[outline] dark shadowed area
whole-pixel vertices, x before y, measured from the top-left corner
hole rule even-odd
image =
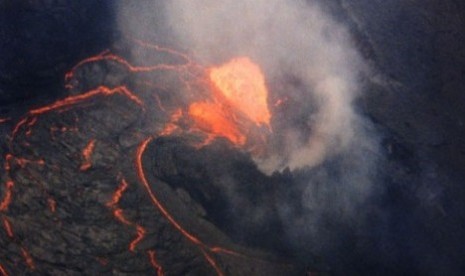
[[[0,1],[0,274],[5,275],[461,275],[465,274],[465,12],[465,2],[457,0],[432,1],[274,0],[71,1],[67,0],[15,1]],[[211,79],[212,69],[244,57],[262,71],[268,94],[264,101],[271,115],[269,124],[252,122],[246,110],[237,111]],[[219,116],[222,128],[217,130],[205,116]],[[193,117],[193,105],[210,107]]]

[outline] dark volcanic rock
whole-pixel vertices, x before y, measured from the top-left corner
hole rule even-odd
[[[226,275],[304,275],[303,264],[339,275],[460,275],[464,273],[465,239],[465,111],[465,4],[459,0],[435,1],[375,1],[341,0],[328,1],[324,6],[340,22],[348,26],[359,48],[371,67],[364,77],[366,92],[357,104],[363,114],[371,119],[382,134],[382,152],[385,157],[377,174],[377,191],[365,206],[367,219],[360,225],[349,225],[321,218],[335,246],[315,253],[308,236],[294,238],[294,244],[289,244],[284,234],[286,226],[279,218],[279,207],[286,204],[290,211],[298,213],[303,192],[297,184],[304,179],[319,177],[312,171],[285,172],[267,176],[259,172],[248,156],[221,139],[202,149],[194,147],[188,137],[155,137],[141,156],[142,168],[149,185],[144,185],[137,167],[138,150],[144,140],[159,132],[170,118],[164,107],[176,104],[182,109],[189,99],[178,99],[184,88],[181,80],[194,76],[179,77],[179,72],[166,72],[145,76],[135,76],[125,65],[99,62],[82,66],[71,80],[72,89],[63,89],[65,72],[81,59],[100,52],[111,46],[114,33],[112,5],[109,1],[4,1],[0,3],[0,160],[3,166],[1,177],[0,275],[7,272],[11,275],[154,275],[161,264],[165,273],[171,275],[215,275],[212,259]],[[123,84],[146,103],[142,106],[123,93],[96,96],[37,115],[25,112],[69,95],[81,95],[102,85],[112,88]],[[140,84],[154,83],[160,85],[148,88]],[[15,131],[15,123],[24,120]],[[324,184],[314,182],[315,189]]]

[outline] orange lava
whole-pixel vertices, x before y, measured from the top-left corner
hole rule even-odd
[[[85,171],[89,169],[92,166],[91,157],[93,153],[95,146],[96,141],[95,139],[91,139],[82,151],[82,155],[84,160],[80,167],[80,171]]]
[[[264,76],[259,67],[247,57],[240,57],[234,59],[223,65],[217,67],[213,67],[208,70],[209,79],[213,87],[211,100],[194,102],[189,107],[188,113],[195,123],[196,127],[209,135],[207,145],[214,137],[224,137],[237,146],[242,146],[246,143],[251,125],[259,126],[264,125],[269,128],[271,115],[268,109],[268,93],[265,83]]]
[[[0,204],[0,211],[3,211],[1,212],[8,210],[9,205],[11,204],[12,196],[12,190],[14,186],[14,182],[12,180],[8,180],[6,183],[6,188],[5,195],[1,203]]]
[[[3,218],[3,222],[6,233],[7,233],[8,237],[13,238],[14,235],[11,224],[7,218]]]
[[[257,125],[264,124],[269,126],[271,116],[268,107],[268,92],[265,83],[265,78],[259,66],[246,57],[241,57],[233,59],[227,63],[218,67],[211,68],[209,74],[210,79],[231,105],[244,114]]]
[[[190,105],[189,110],[189,114],[196,123],[197,127],[212,135],[224,137],[230,140],[233,144],[241,146],[245,144],[246,140],[246,136],[241,132],[232,112],[229,112],[227,108],[219,104],[206,102],[198,102]]]
[[[35,123],[37,116],[51,111],[64,109],[76,105],[94,98],[98,96],[108,96],[117,94],[121,94],[125,96],[130,100],[134,102],[143,108],[144,108],[144,104],[142,100],[128,89],[124,86],[119,86],[111,89],[105,86],[101,86],[93,90],[88,91],[86,93],[68,97],[57,101],[49,105],[44,106],[36,109],[30,110],[15,126],[12,132],[11,139],[13,140],[17,134],[20,129],[26,124],[27,126],[31,122]]]
[[[0,276],[7,276],[9,275],[4,267],[0,264]]]
[[[157,273],[157,276],[163,276],[164,274],[162,266],[159,264],[156,258],[156,252],[153,250],[149,250],[148,253],[150,262],[152,266],[153,266]]]
[[[268,109],[267,100],[268,95],[263,74],[258,66],[247,57],[240,57],[220,66],[207,69],[208,78],[200,80],[212,87],[210,98],[190,104],[187,113],[193,121],[195,130],[199,129],[207,134],[210,140],[216,137],[224,137],[237,146],[244,146],[248,139],[247,134],[250,126],[270,126],[270,116]],[[119,86],[112,88],[101,86],[78,95],[70,96],[41,107],[29,110],[24,116],[19,119],[13,127],[10,138],[10,150],[14,150],[13,143],[19,132],[22,137],[29,137],[40,116],[46,113],[67,111],[72,108],[91,103],[91,100],[115,95],[122,95],[145,110],[145,102],[125,86]],[[241,257],[244,256],[231,250],[211,246],[206,244],[179,223],[162,204],[149,184],[144,172],[142,161],[142,157],[148,145],[152,141],[153,137],[145,139],[136,149],[135,166],[138,179],[145,189],[151,202],[166,220],[189,242],[198,247],[207,262],[218,275],[223,275],[220,267],[212,256],[216,254],[225,254]],[[178,61],[181,60],[181,64],[159,64],[151,66],[137,66],[133,65],[121,57],[106,51],[96,56],[88,58],[80,62],[67,73],[66,80],[72,78],[78,68],[88,63],[101,62],[109,62],[118,64],[126,68],[131,72],[150,72],[158,70],[174,70],[200,68],[185,55],[170,49],[137,41],[141,45],[176,56]],[[144,238],[147,233],[146,229],[140,225],[126,218],[123,209],[118,206],[129,186],[124,178],[120,176],[121,182],[106,205],[110,210],[117,221],[130,227],[136,231],[136,236],[128,245],[130,252],[135,252],[137,246]],[[33,161],[7,154],[4,166],[7,175],[2,199],[0,203],[0,212],[7,212],[12,201],[14,184],[10,172],[12,164],[23,168],[31,163],[42,165],[46,164],[44,160]],[[157,134],[163,136],[172,134],[182,128],[186,112],[182,113],[184,107],[175,110],[171,117],[171,121]],[[85,171],[92,167],[92,155],[95,149],[96,139],[91,139],[82,150],[82,162],[78,170]],[[33,258],[24,245],[16,236],[15,240],[28,267],[32,270],[36,268]],[[163,269],[158,261],[154,250],[147,250],[150,263],[156,271],[158,276],[164,275]],[[13,227],[9,220],[2,213],[4,229],[8,237],[14,238]],[[50,127],[50,137],[55,138],[55,132],[76,131],[78,128],[62,127]],[[47,203],[51,212],[56,212],[57,202],[51,197],[47,197]],[[162,111],[171,110],[164,107],[159,97],[155,95],[157,104]],[[0,275],[8,275],[4,267],[0,266]],[[0,119],[0,123],[7,122],[10,118]],[[190,83],[186,82],[186,86],[191,90]],[[66,88],[72,88],[72,84],[67,84]]]
[[[35,264],[31,256],[27,250],[23,247],[21,247],[21,253],[23,256],[27,265],[31,270],[35,270]]]
[[[48,205],[51,212],[54,213],[56,212],[56,207],[57,203],[56,202],[53,198],[49,197],[47,200]]]
[[[213,267],[216,272],[218,276],[222,276],[224,275],[223,273],[216,262],[215,261],[203,248],[202,251],[202,252],[205,258],[209,264]]]
[[[185,230],[171,215],[165,208],[158,199],[153,192],[148,181],[145,176],[142,163],[142,156],[146,149],[148,144],[152,141],[153,138],[148,138],[142,142],[137,149],[136,156],[136,166],[137,172],[139,179],[146,189],[150,198],[153,203],[159,210],[166,219],[180,232],[188,239],[195,244],[199,245],[203,245],[200,240]]]
[[[143,240],[146,234],[146,229],[139,225],[136,225],[137,236],[136,237],[130,244],[129,246],[129,250],[132,252],[135,252],[135,249],[139,242]]]
[[[106,204],[109,208],[113,209],[113,214],[116,219],[122,223],[126,225],[134,226],[136,227],[137,235],[135,239],[129,244],[129,249],[131,252],[135,252],[136,246],[142,241],[146,234],[146,230],[140,225],[133,223],[126,218],[123,213],[123,210],[117,206],[127,188],[128,188],[128,184],[126,180],[122,178],[121,182],[117,189],[114,193],[111,200]]]
[[[140,181],[145,188],[152,202],[166,219],[168,220],[170,224],[182,234],[188,240],[199,247],[208,263],[214,268],[218,275],[223,275],[223,274],[215,260],[205,251],[207,250],[214,253],[221,253],[228,254],[234,256],[242,256],[242,255],[231,250],[220,248],[222,247],[211,247],[202,242],[201,240],[183,228],[176,220],[168,211],[159,200],[155,195],[145,175],[142,162],[142,157],[148,145],[153,139],[151,136],[140,143],[138,147],[136,152],[135,165],[138,177]]]

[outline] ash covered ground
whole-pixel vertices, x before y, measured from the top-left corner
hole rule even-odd
[[[242,5],[230,1],[189,3],[179,0],[168,4],[155,1],[89,1],[81,4],[68,1],[0,2],[0,113],[2,180],[0,187],[0,275],[313,275],[461,275],[465,270],[463,263],[465,175],[464,79],[465,7],[460,1],[395,1],[388,3],[357,1],[275,1]],[[247,128],[247,142],[240,145],[217,131],[211,140],[206,130],[188,115],[190,103],[211,97],[205,78],[209,68],[247,54],[264,70],[271,116],[270,128],[241,124],[239,131]],[[268,137],[263,147],[262,133]]]

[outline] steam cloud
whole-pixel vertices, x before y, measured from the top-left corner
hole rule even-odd
[[[271,82],[291,76],[299,81],[304,92],[302,99],[298,99],[297,104],[309,110],[304,119],[311,135],[306,135],[286,116],[276,118],[274,131],[282,138],[276,142],[284,146],[284,150],[275,150],[270,147],[268,157],[258,162],[262,170],[269,172],[287,167],[292,170],[306,166],[313,167],[322,163],[326,158],[345,151],[355,139],[360,139],[357,116],[352,107],[352,102],[357,95],[357,79],[362,63],[343,28],[335,23],[316,6],[300,1],[266,0],[250,1],[222,0],[221,1],[207,0],[194,1],[176,0],[168,2],[167,11],[169,23],[183,46],[193,50],[197,57],[207,63],[218,63],[233,56],[249,56],[264,68],[267,77]],[[295,87],[285,91],[275,92],[281,97],[299,97]]]
[[[196,59],[207,64],[221,64],[236,56],[248,56],[264,70],[270,92],[269,105],[273,107],[273,101],[280,99],[287,101],[282,109],[274,108],[272,122],[273,133],[266,155],[255,160],[260,169],[267,174],[288,168],[298,176],[294,188],[299,194],[300,210],[296,210],[295,204],[283,197],[278,207],[280,215],[287,226],[288,237],[292,237],[297,247],[304,245],[314,251],[331,250],[330,243],[334,243],[334,237],[324,225],[329,221],[345,225],[356,225],[362,221],[361,207],[372,192],[378,152],[378,139],[369,122],[356,112],[353,101],[360,95],[359,74],[366,68],[354,46],[346,29],[332,19],[315,3],[306,1],[264,0],[172,0],[144,12],[152,14],[131,16],[130,7],[126,7],[122,13],[123,27],[140,36],[150,36],[157,24],[141,23],[141,18],[159,17],[164,21],[158,31],[172,42],[193,52]],[[307,237],[306,243],[300,242]]]

